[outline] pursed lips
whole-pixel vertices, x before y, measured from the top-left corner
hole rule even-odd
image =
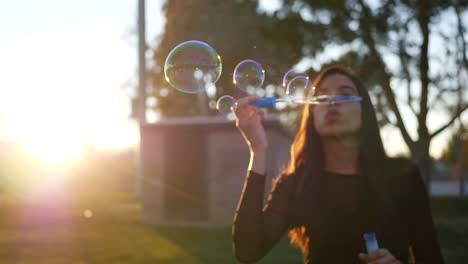
[[[326,114],[325,116],[325,120],[328,121],[334,121],[338,119],[339,115],[339,114],[338,110],[334,109],[329,109]]]

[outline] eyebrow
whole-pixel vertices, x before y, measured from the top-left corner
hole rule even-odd
[[[337,88],[341,90],[347,89],[351,89],[349,90],[356,91],[357,93],[357,88],[347,85],[341,85]],[[320,88],[320,87],[316,90],[326,90],[329,88]]]

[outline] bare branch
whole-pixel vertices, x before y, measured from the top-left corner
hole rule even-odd
[[[388,118],[386,114],[384,117],[384,118],[387,123],[392,126],[396,128],[398,128],[398,124],[396,123],[395,123]]]
[[[409,71],[408,64],[409,66],[409,55],[406,51],[405,47],[406,43],[406,40],[405,33],[408,33],[408,24],[410,20],[409,18],[404,24],[401,31],[399,32],[403,32],[403,35],[399,37],[398,44],[398,50],[397,52],[399,56],[402,69],[402,72],[404,76],[407,80],[407,103],[409,107],[413,114],[417,116],[417,113],[413,106],[413,100],[411,90],[411,75]]]
[[[399,42],[399,56],[401,63],[402,71],[404,76],[407,81],[407,103],[410,109],[414,115],[418,115],[417,114],[412,104],[413,100],[411,92],[411,76],[409,72],[408,65],[409,64],[408,59],[409,55],[407,53],[404,49],[404,38],[401,38]]]
[[[379,117],[380,115],[382,119],[385,123],[398,128],[397,124],[390,120],[389,115],[388,116],[389,111],[384,111],[384,105],[383,100],[385,99],[385,95],[378,94],[376,98],[376,108],[380,114]],[[382,88],[380,85],[379,87],[382,89]]]
[[[407,104],[409,107],[411,111],[414,115],[417,115],[417,113],[415,109],[412,104],[413,100],[411,93],[411,79],[408,79],[407,86],[407,91],[408,95],[407,100]]]
[[[459,107],[459,108],[449,121],[444,125],[438,129],[433,133],[430,136],[430,138],[432,138],[436,136],[452,124],[468,107],[468,104],[466,104],[462,107]]]
[[[396,102],[395,95],[392,90],[390,84],[390,75],[387,71],[381,55],[377,49],[376,45],[376,41],[372,35],[373,28],[372,27],[373,23],[369,23],[367,26],[362,28],[363,32],[362,31],[363,36],[362,37],[365,44],[366,44],[372,55],[376,60],[378,68],[381,70],[384,77],[382,84],[383,89],[388,102],[397,120],[397,125],[401,132],[403,138],[408,146],[412,146],[415,144],[408,132],[402,118],[400,111]],[[358,0],[364,15],[371,20],[372,16],[370,9],[363,0]]]
[[[419,111],[418,120],[419,126],[418,130],[421,137],[421,133],[426,134],[427,130],[426,122],[428,110],[428,89],[430,80],[429,79],[429,62],[428,51],[429,39],[430,29],[429,31],[430,15],[431,17],[430,11],[427,7],[423,6],[418,11],[417,15],[417,19],[419,27],[421,31],[422,42],[420,46],[419,69],[420,78],[421,82],[421,90]]]
[[[467,54],[466,50],[467,51],[465,39],[464,34],[465,30],[462,22],[461,13],[460,7],[456,5],[455,7],[454,7],[457,18],[458,30],[458,34],[460,41],[462,45],[462,58],[463,66],[464,66],[467,71],[468,69],[468,60],[466,54]]]
[[[442,99],[443,95],[444,95],[449,92],[453,93],[458,91],[458,89],[443,88],[439,90],[437,95],[434,98],[430,104],[432,106],[436,104],[436,103]]]

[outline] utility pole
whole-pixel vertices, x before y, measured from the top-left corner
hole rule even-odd
[[[145,0],[138,0],[138,13],[137,17],[138,33],[138,91],[136,100],[134,101],[135,119],[137,122],[139,127],[140,141],[138,149],[135,156],[136,162],[136,174],[134,185],[136,197],[141,199],[143,182],[144,178],[143,171],[143,160],[142,137],[142,130],[143,126],[146,122],[146,47],[145,24],[146,23],[145,16]]]
[[[146,123],[146,55],[146,41],[145,22],[146,24],[145,15],[145,0],[138,0],[138,70],[139,74],[138,89],[138,108],[137,119],[140,125]]]

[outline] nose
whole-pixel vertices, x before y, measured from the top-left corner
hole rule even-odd
[[[338,94],[330,94],[325,97],[323,102],[327,105],[330,105],[337,106],[339,101],[343,99],[341,98],[340,98]]]

